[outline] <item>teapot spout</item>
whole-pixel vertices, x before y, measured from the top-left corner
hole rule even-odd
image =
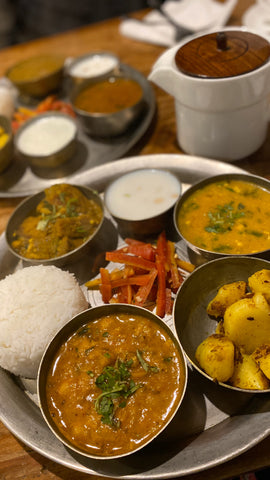
[[[151,81],[168,93],[173,96],[175,96],[177,87],[179,84],[179,73],[176,68],[175,61],[174,61],[176,50],[177,52],[178,47],[174,47],[169,49],[160,56],[153,66],[148,78]]]

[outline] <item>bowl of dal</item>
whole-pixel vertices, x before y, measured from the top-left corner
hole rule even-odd
[[[14,138],[14,143],[15,149],[20,159],[36,171],[47,171],[58,167],[69,161],[76,152],[78,129],[77,125],[73,118],[63,113],[57,112],[47,112],[33,117],[26,121],[17,131]]]
[[[187,359],[196,370],[209,381],[231,390],[250,393],[262,393],[270,390],[270,327],[269,323],[270,307],[270,262],[261,258],[235,255],[216,259],[199,266],[193,271],[181,286],[176,295],[173,310],[174,327]],[[264,367],[268,364],[268,370]]]
[[[112,459],[132,454],[147,445],[159,435],[171,421],[179,408],[185,393],[187,380],[187,366],[180,344],[168,326],[158,317],[150,311],[133,305],[119,304],[107,304],[89,309],[74,317],[61,329],[49,344],[41,361],[38,376],[38,395],[42,413],[49,427],[59,440],[72,450],[89,458],[102,459]]]
[[[197,183],[188,189],[179,199],[175,206],[174,213],[174,223],[179,236],[186,242],[192,262],[197,265],[223,256],[240,255],[247,255],[269,259],[270,255],[270,181],[261,177],[249,174],[232,173],[209,177]]]
[[[42,191],[22,201],[14,211],[8,222],[5,234],[8,247],[11,253],[28,265],[54,265],[59,267],[80,260],[89,250],[103,223],[104,213],[103,201],[97,192],[87,187],[62,183],[53,185]]]
[[[72,91],[70,97],[72,106],[83,128],[87,134],[99,137],[113,137],[118,136],[126,132],[139,117],[145,109],[147,104],[144,97],[143,87],[138,79],[132,78],[134,76],[120,73],[111,75],[104,79],[98,80],[94,82],[90,79],[86,80],[75,87]]]
[[[8,79],[14,84],[22,95],[39,98],[44,97],[50,93],[57,90],[60,86],[63,78],[64,65],[65,59],[63,56],[55,54],[47,54],[43,55],[31,57],[17,63],[8,69],[5,74]]]
[[[167,170],[144,168],[129,172],[119,177],[111,182],[106,189],[104,195],[104,203],[111,215],[117,223],[120,234],[124,237],[139,238],[144,238],[152,235],[156,235],[166,228],[169,228],[173,218],[173,208],[181,193],[182,187],[181,180],[175,175]]]

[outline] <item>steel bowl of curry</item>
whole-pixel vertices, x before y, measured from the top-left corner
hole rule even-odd
[[[270,255],[270,181],[261,177],[249,174],[232,173],[209,177],[197,183],[188,189],[179,199],[175,206],[174,213],[174,223],[179,236],[186,242],[192,262],[198,265],[220,257],[236,255],[244,255],[269,259]]]
[[[8,69],[5,74],[8,79],[16,86],[21,95],[39,98],[44,97],[50,93],[60,88],[63,78],[65,57],[55,54],[49,53],[43,55],[31,57],[15,64]]]
[[[64,444],[75,452],[91,458],[106,459],[121,457],[134,453],[154,440],[169,424],[180,406],[185,393],[187,381],[187,364],[181,347],[177,339],[167,325],[157,316],[145,308],[124,304],[107,304],[89,309],[71,319],[56,335],[47,348],[41,361],[37,380],[39,401],[44,418],[52,431]]]
[[[83,128],[87,134],[99,137],[114,137],[125,133],[140,116],[146,107],[143,88],[139,79],[135,79],[130,75],[120,73],[109,76],[108,78],[93,82],[93,80],[89,79],[75,87],[71,93],[70,97],[72,106]]]
[[[41,264],[46,265],[51,264],[60,266],[77,261],[91,249],[91,245],[103,224],[104,214],[103,202],[98,193],[87,187],[61,183],[53,185],[21,202],[11,216],[8,222],[5,234],[8,247],[11,252],[26,264],[34,265]]]

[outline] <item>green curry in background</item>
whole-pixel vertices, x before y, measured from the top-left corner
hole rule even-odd
[[[196,191],[183,203],[178,216],[178,227],[185,239],[196,246],[209,251],[231,254],[251,254],[270,248],[270,192],[251,183],[240,180],[231,180],[210,184]]]
[[[50,187],[45,190],[45,197],[37,206],[33,215],[27,216],[14,234],[14,240],[12,244],[13,249],[22,256],[31,259],[48,259],[61,256],[77,248],[81,245],[94,233],[101,221],[103,215],[102,208],[93,200],[88,198],[78,189],[72,185],[64,184],[58,184]]]

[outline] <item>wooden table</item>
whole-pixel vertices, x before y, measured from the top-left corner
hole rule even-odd
[[[57,52],[69,56],[77,56],[93,50],[109,50],[115,52],[120,57],[121,61],[130,65],[147,76],[154,62],[165,49],[161,47],[138,42],[121,36],[119,32],[120,18],[106,21],[63,34],[41,39],[9,48],[0,51],[0,77],[4,74],[6,69],[17,61],[33,55],[48,52]],[[13,436],[0,421],[0,480],[7,480],[84,480],[91,479],[96,480],[104,477],[84,474],[68,469],[51,461],[27,447]],[[176,141],[176,132],[173,101],[171,97],[162,91],[158,87],[154,87],[157,100],[158,112],[156,120],[145,137],[136,148],[136,153],[144,154],[163,153],[181,153]],[[210,470],[186,477],[180,477],[184,480],[222,480],[236,476],[242,473],[270,466],[270,436],[258,445],[235,459]],[[267,139],[259,151],[249,157],[237,162],[236,165],[252,173],[270,178],[270,130]],[[0,234],[4,231],[8,219],[14,208],[21,201],[20,197],[12,199],[0,199]],[[240,25],[243,12],[255,1],[251,0],[239,0],[230,20],[230,25]],[[138,12],[135,16],[139,18],[146,12]]]

